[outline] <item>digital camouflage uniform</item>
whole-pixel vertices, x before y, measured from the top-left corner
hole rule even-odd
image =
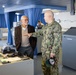
[[[33,33],[33,37],[34,35],[36,37],[37,35],[37,37],[41,35],[42,36],[43,36],[41,49],[42,53],[42,68],[44,75],[59,75],[59,73],[58,69],[59,71],[58,66],[59,54],[60,50],[59,52],[61,46],[62,32],[61,31],[62,29],[60,25],[58,25],[60,24],[55,21],[53,21],[52,24],[48,24],[45,26],[43,26],[42,30],[36,31],[38,32]],[[51,52],[54,53],[55,53],[56,61],[54,66],[47,67],[45,61],[46,63],[47,57],[49,60],[50,57],[49,56]]]

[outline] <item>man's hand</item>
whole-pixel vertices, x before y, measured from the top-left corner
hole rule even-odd
[[[24,36],[28,36],[28,33],[25,33]]]
[[[25,33],[24,36],[27,36],[29,37],[33,34],[31,33]]]
[[[32,35],[32,33],[28,33],[28,37],[31,37]]]
[[[56,56],[55,55],[54,53],[50,53],[50,57],[52,58]]]

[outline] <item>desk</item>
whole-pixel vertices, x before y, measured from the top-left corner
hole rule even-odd
[[[10,63],[2,65],[0,65],[0,75],[34,75],[34,60],[32,59],[27,59],[27,60],[15,62],[16,63]]]

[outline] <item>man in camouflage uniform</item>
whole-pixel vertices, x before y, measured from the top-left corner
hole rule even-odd
[[[46,10],[44,13],[44,19],[47,24],[45,25],[47,26],[43,26],[42,30],[40,30],[32,34],[32,33],[27,35],[30,37],[31,35],[37,37],[35,36],[39,37],[37,36],[43,36],[42,43],[41,52],[42,50],[42,68],[44,75],[59,75],[58,62],[59,58],[59,54],[60,50],[59,52],[61,46],[61,42],[62,34],[61,29],[62,31],[61,25],[60,27],[59,23],[57,23],[54,19],[54,15],[52,11],[50,10]],[[55,64],[56,65],[52,66],[47,67],[46,62],[47,59],[53,58],[54,56],[55,58],[56,62],[55,60]]]

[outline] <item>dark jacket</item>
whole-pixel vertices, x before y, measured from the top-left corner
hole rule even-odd
[[[15,29],[15,41],[16,49],[18,50],[20,48],[22,40],[22,31],[21,24],[19,27],[18,25]],[[33,50],[35,49],[37,41],[37,38],[35,37],[30,37],[29,40],[31,46]],[[28,33],[30,33],[35,32],[35,28],[32,26],[28,25]]]

